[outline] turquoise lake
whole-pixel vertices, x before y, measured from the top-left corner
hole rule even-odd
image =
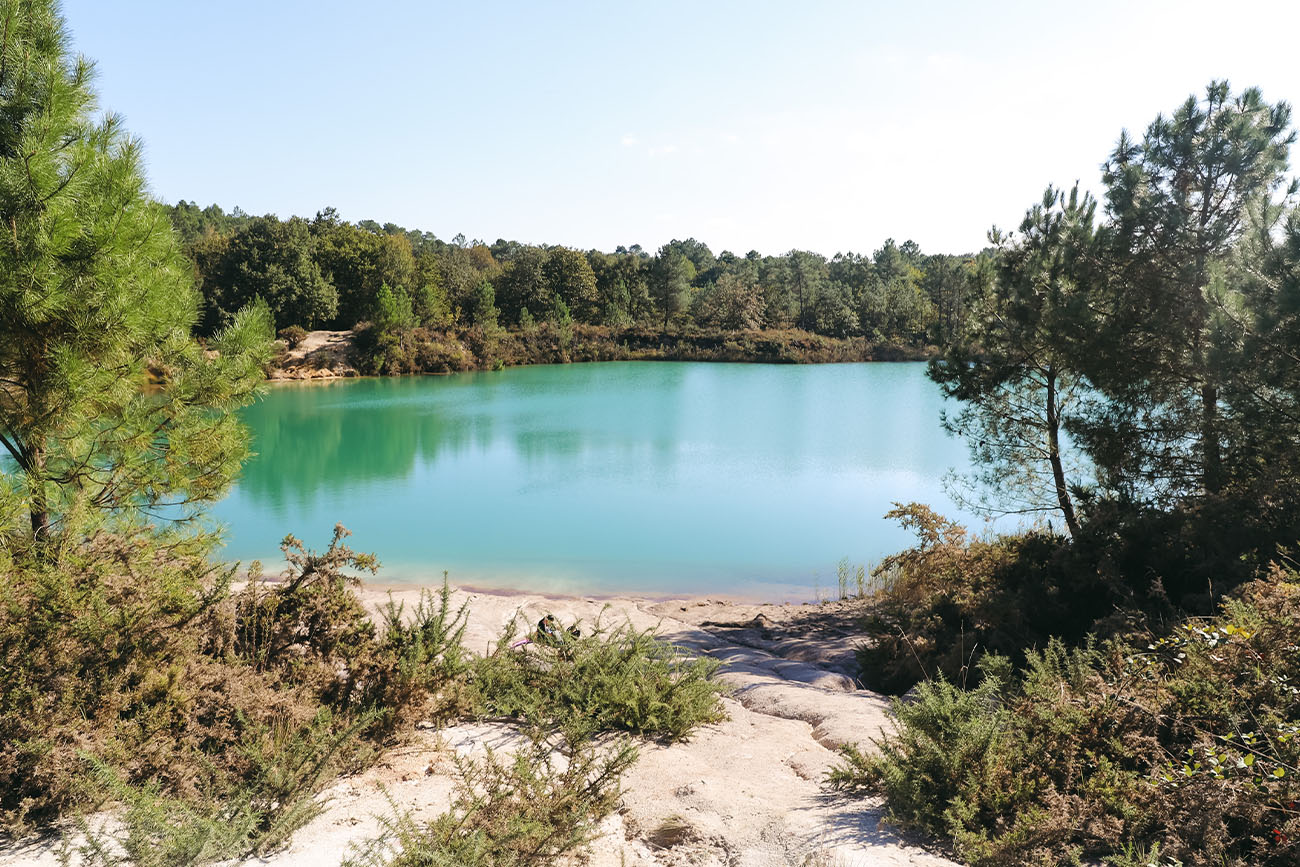
[[[322,549],[336,521],[352,530],[351,546],[380,556],[379,582],[431,581],[447,570],[454,584],[566,593],[708,594],[796,600],[835,595],[838,561],[869,565],[912,543],[913,537],[882,517],[893,502],[921,501],[979,530],[983,522],[958,510],[943,490],[944,474],[968,466],[966,447],[939,426],[944,400],[920,363],[821,365],[696,364],[639,362],[527,367],[495,372],[278,385],[244,412],[257,453],[213,516],[226,528],[227,556],[279,570],[279,541],[289,532]]]

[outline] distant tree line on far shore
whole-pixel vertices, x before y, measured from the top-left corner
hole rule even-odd
[[[984,256],[924,255],[916,243],[888,240],[872,254],[840,253],[831,258],[798,249],[779,256],[714,252],[696,239],[673,240],[652,254],[635,245],[606,252],[501,240],[488,244],[459,235],[447,242],[429,233],[370,220],[347,223],[330,207],[310,218],[247,215],[236,207],[229,214],[216,204],[203,208],[183,200],[170,208],[171,219],[193,264],[203,300],[200,334],[214,333],[256,297],[268,303],[277,327],[348,329],[370,322],[386,334],[419,328],[446,331],[472,329],[528,330],[546,323],[561,330],[571,324],[670,331],[697,328],[726,331],[799,330],[834,338],[861,338],[871,343],[910,346],[945,345],[964,323],[977,274],[990,267]]]

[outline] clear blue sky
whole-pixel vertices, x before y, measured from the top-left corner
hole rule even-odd
[[[1098,185],[1099,167],[1123,127],[1137,132],[1215,77],[1262,88],[1266,100],[1300,101],[1300,2],[1243,2],[785,2],[376,2],[64,0],[75,49],[98,62],[101,105],[124,116],[129,130],[145,142],[151,187],[158,197],[288,216],[334,206],[345,219],[389,221],[438,234],[610,249],[695,236],[717,251],[872,251],[887,237],[916,240],[926,252],[966,252],[983,246],[990,225],[1013,228],[1047,183]]]

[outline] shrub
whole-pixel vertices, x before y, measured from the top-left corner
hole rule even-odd
[[[1291,683],[1300,653],[1293,636],[1300,621],[1300,593],[1295,573],[1275,569],[1271,579],[1247,586],[1239,599],[1225,601],[1218,617],[1187,620],[1167,635],[1133,646],[1120,641],[1071,649],[1054,640],[1041,652],[1028,652],[1023,670],[1014,680],[992,672],[974,690],[961,690],[942,681],[921,685],[915,703],[895,703],[898,732],[881,740],[877,756],[851,749],[831,780],[840,787],[884,793],[893,822],[950,838],[961,857],[976,865],[1054,864],[1069,856],[1105,857],[1120,865],[1148,855],[1191,865],[1288,865],[1300,858],[1300,784],[1300,689]]]
[[[209,565],[202,543],[176,538],[100,533],[53,561],[21,553],[0,576],[0,825],[16,831],[30,821],[49,818],[93,798],[83,752],[122,765],[133,776],[159,774],[183,788],[187,754],[197,742],[229,743],[236,734],[197,716],[210,709],[206,689],[212,671],[196,654],[200,631],[194,625],[226,594],[231,572]]]
[[[285,844],[292,833],[320,813],[321,804],[312,796],[337,767],[332,761],[370,721],[363,717],[344,730],[334,731],[328,714],[322,714],[310,727],[278,739],[269,753],[254,749],[252,772],[219,788],[205,790],[199,798],[182,798],[166,795],[157,779],[134,785],[123,780],[114,769],[93,759],[89,760],[102,793],[123,805],[116,829],[107,824],[95,829],[83,818],[78,825],[85,839],[73,848],[84,867],[114,867],[124,864],[140,867],[176,867],[268,853]]]
[[[553,644],[538,640],[522,648],[510,647],[518,633],[515,622],[505,632],[494,653],[477,661],[472,670],[472,684],[480,711],[518,719],[535,728],[584,726],[593,731],[615,730],[672,740],[685,739],[695,727],[725,718],[718,698],[725,690],[712,677],[719,663],[709,658],[689,658],[680,649],[655,637],[652,631],[638,631],[627,625],[608,630],[597,623],[589,635],[576,637],[564,632]]]
[[[597,747],[584,733],[568,731],[557,739],[534,738],[530,745],[507,757],[491,751],[481,760],[456,758],[457,793],[449,810],[432,821],[421,825],[402,813],[387,821],[384,835],[356,851],[344,864],[353,867],[420,867],[439,864],[448,867],[528,867],[554,864],[562,856],[573,854],[593,838],[597,825],[618,805],[620,776],[636,761],[636,750],[624,741]]]
[[[355,571],[376,571],[379,565],[372,555],[356,553],[343,543],[349,531],[337,524],[329,548],[321,555],[308,550],[291,535],[281,544],[288,566],[272,583],[254,569],[245,588],[234,597],[232,653],[258,670],[274,676],[281,685],[306,687],[322,704],[344,713],[380,711],[372,736],[386,734],[416,715],[445,714],[460,701],[459,682],[466,670],[461,642],[468,613],[464,604],[453,614],[446,580],[438,594],[422,593],[408,622],[404,606],[390,602],[380,611],[381,629],[376,626],[353,589],[361,582]]]
[[[872,573],[873,584],[883,588],[870,601],[863,627],[869,640],[857,652],[861,679],[869,688],[900,695],[926,677],[942,676],[957,683],[978,676],[978,662],[983,653],[996,652],[1021,660],[1025,649],[1045,643],[1053,634],[1077,640],[1106,609],[1107,596],[1081,580],[1070,586],[1062,579],[1055,562],[1063,542],[1057,537],[1039,530],[988,540],[971,538],[965,529],[924,506],[916,503],[897,507],[885,515],[917,533],[919,545],[886,558]]]
[[[349,569],[374,567],[374,560],[342,546],[346,531],[339,527],[328,551],[316,555],[290,536],[283,547],[289,564],[278,583],[264,581],[256,568],[247,587],[231,597],[232,569],[212,565],[205,540],[138,531],[97,535],[54,560],[17,558],[0,575],[0,826],[12,833],[110,798],[124,799],[144,824],[161,810],[191,817],[200,831],[206,816],[220,822],[222,805],[241,805],[260,842],[295,824],[299,809],[331,775],[372,760],[379,741],[417,714],[448,712],[459,704],[464,665],[459,644],[465,612],[450,610],[448,590],[421,598],[409,622],[401,605],[385,609],[385,630],[377,630],[353,591]]]
[[[298,325],[291,325],[281,329],[277,332],[277,336],[284,341],[289,351],[296,348],[308,337],[308,332],[302,327]]]

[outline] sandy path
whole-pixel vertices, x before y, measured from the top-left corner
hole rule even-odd
[[[682,864],[758,867],[762,865],[949,865],[954,862],[913,845],[882,824],[879,802],[847,797],[829,791],[822,781],[841,743],[867,741],[887,725],[887,702],[877,694],[855,689],[851,678],[852,630],[834,625],[846,612],[835,607],[749,605],[701,600],[656,601],[627,598],[607,600],[457,592],[458,599],[469,599],[471,618],[465,641],[475,653],[489,649],[504,626],[518,613],[531,624],[550,611],[566,625],[575,621],[629,622],[637,628],[656,626],[664,637],[723,661],[720,677],[735,691],[725,702],[730,720],[700,730],[690,741],[668,747],[642,744],[639,761],[625,777],[622,810],[607,819],[589,857],[593,867]],[[379,817],[392,814],[393,806],[427,818],[446,810],[452,790],[449,756],[478,754],[487,746],[507,749],[517,741],[511,727],[498,723],[469,723],[439,730],[420,730],[414,739],[362,775],[341,780],[323,793],[325,812],[296,834],[290,846],[272,857],[244,863],[294,867],[337,864],[352,846],[379,834]],[[58,864],[52,845],[0,853],[0,866]],[[393,598],[413,603],[418,590],[395,590]],[[378,605],[387,593],[369,588],[366,601]]]

